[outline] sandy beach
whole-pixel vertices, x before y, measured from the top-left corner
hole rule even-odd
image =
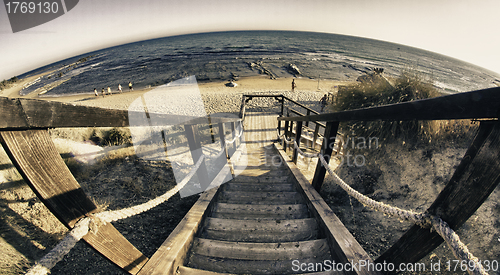
[[[322,80],[303,78],[296,78],[297,87],[294,92],[291,92],[291,83],[293,78],[287,78],[269,79],[269,76],[263,76],[240,78],[236,83],[237,87],[229,87],[225,85],[228,81],[218,81],[198,84],[204,103],[207,113],[238,112],[241,104],[241,98],[243,94],[253,94],[272,93],[283,94],[295,100],[319,106],[318,101],[324,94],[335,90],[335,86],[352,84],[352,82],[329,80]],[[103,97],[99,90],[99,96],[96,97],[90,89],[88,94],[81,94],[66,96],[41,96],[32,93],[24,96],[18,95],[24,84],[34,80],[41,75],[37,75],[22,80],[14,86],[0,92],[0,96],[15,98],[34,98],[44,100],[56,101],[81,105],[126,110],[133,101],[142,95],[154,89],[150,88],[130,91],[124,84],[123,93],[118,93],[117,89],[112,90],[113,95],[107,95]]]

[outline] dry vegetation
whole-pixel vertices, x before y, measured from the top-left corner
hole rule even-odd
[[[84,191],[96,204],[100,210],[111,210],[124,208],[145,202],[171,189],[176,183],[170,163],[166,161],[146,161],[135,156],[134,148],[130,146],[130,132],[124,128],[55,129],[50,130],[58,150]],[[13,166],[4,151],[0,149],[0,249],[3,254],[0,263],[0,274],[23,274],[37,260],[47,253],[68,231],[47,209],[24,182]],[[177,194],[167,202],[143,214],[113,223],[116,228],[135,246],[147,256],[151,256],[175,227],[196,200],[197,195],[182,199]],[[79,242],[75,248],[53,269],[51,274],[127,274],[106,260],[83,242]],[[99,157],[95,161],[83,162],[88,160],[75,157],[74,152],[79,149],[86,150]]]
[[[344,162],[336,168],[336,172],[344,181],[365,195],[388,204],[421,212],[425,211],[448,182],[475,134],[479,126],[467,119],[458,121],[410,121],[345,123],[341,126],[345,140],[378,138],[378,147],[355,146],[351,148],[352,143],[344,148],[344,154],[349,153],[364,160],[363,165],[358,166]],[[408,222],[402,223],[396,218],[388,217],[363,206],[335,184],[331,177],[327,176],[321,192],[323,197],[372,258],[377,257],[392,245],[412,225]],[[335,100],[332,110],[338,111],[375,106],[438,96],[438,91],[414,74],[404,72],[399,78],[390,82],[377,80],[348,87],[340,91]],[[498,215],[500,190],[497,188],[485,202],[457,233],[475,256],[482,260],[500,260],[500,225],[497,220]],[[445,243],[421,260],[429,266],[430,262],[456,260],[447,246]],[[456,274],[461,272],[443,272],[439,274]],[[343,159],[336,157],[337,163]]]

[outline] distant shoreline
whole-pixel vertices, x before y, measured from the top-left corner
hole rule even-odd
[[[239,108],[241,96],[245,94],[273,92],[284,93],[294,96],[294,94],[298,97],[306,96],[305,94],[320,98],[324,94],[332,91],[335,86],[348,85],[355,83],[354,81],[340,81],[330,80],[316,79],[288,77],[284,78],[270,79],[266,74],[261,76],[241,77],[236,81],[237,87],[229,87],[225,85],[228,81],[197,82],[201,94],[205,101],[205,107],[209,113],[217,111],[219,112],[230,111],[227,109]],[[127,110],[129,105],[136,99],[142,95],[152,90],[157,87],[146,88],[129,91],[127,86],[123,88],[124,92],[119,94],[115,86],[112,95],[101,96],[101,91],[98,91],[99,96],[96,97],[93,92],[73,94],[71,95],[41,96],[32,93],[27,95],[21,96],[19,93],[23,86],[41,76],[50,73],[49,72],[36,75],[20,80],[15,86],[0,92],[0,96],[5,96],[11,98],[28,98],[76,104],[80,105],[100,107],[114,109],[122,109]],[[292,79],[295,79],[297,87],[293,93],[290,92]]]

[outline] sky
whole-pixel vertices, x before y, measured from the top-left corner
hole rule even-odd
[[[240,30],[292,30],[344,34],[393,42],[432,51],[462,60],[490,70],[500,75],[500,36],[498,32],[500,25],[500,0],[308,0],[211,0],[80,0],[76,6],[65,14],[51,21],[24,31],[13,33],[7,15],[7,7],[0,4],[0,80],[7,79],[48,64],[92,51],[131,42],[168,36],[204,32]]]

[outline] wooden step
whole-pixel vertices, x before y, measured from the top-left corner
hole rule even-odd
[[[321,255],[330,253],[326,239],[320,239],[296,242],[259,243],[233,242],[207,239],[199,238],[195,238],[192,248],[192,252],[199,255],[211,257],[216,257],[228,259],[251,260],[258,260],[275,261],[301,259],[310,257],[313,255]]]
[[[258,182],[265,183],[282,183],[293,182],[291,177],[290,175],[284,176],[275,176],[277,177],[272,176],[268,176],[266,175],[258,177],[250,176],[246,176],[240,175],[238,176],[231,181],[234,182],[253,182],[260,183]]]
[[[267,184],[241,183],[229,182],[224,185],[225,186],[224,191],[239,191],[262,192],[291,192],[296,191],[294,185],[290,183],[276,184]]]
[[[200,237],[204,238],[218,240],[248,242],[278,242],[301,241],[317,239],[319,234],[318,226],[315,220],[311,218],[286,220],[241,220],[213,218],[206,218],[205,225]]]
[[[249,169],[248,167],[239,174],[239,176],[244,176],[259,177],[263,176],[272,177],[277,177],[288,176],[291,174],[290,173],[287,169],[283,168],[279,169],[272,169],[269,167],[265,167],[265,166],[261,168],[263,169]]]
[[[318,267],[318,263],[324,263],[327,261],[332,261],[329,254],[330,253],[316,257],[312,257],[301,259],[278,261],[254,260],[245,260],[227,259],[214,257],[210,257],[192,254],[189,261],[188,266],[195,268],[213,271],[214,272],[236,274],[250,274],[254,275],[261,274],[309,274],[301,271],[298,265],[300,263],[311,263]],[[323,272],[319,273],[311,273],[314,274],[342,274],[344,273],[328,272]]]
[[[217,203],[211,217],[217,218],[234,219],[241,219],[243,220],[250,219],[301,219],[310,217],[306,204],[277,205],[262,205],[240,204]]]
[[[303,203],[304,199],[299,193],[295,192],[256,192],[234,191],[225,191],[220,194],[219,198],[219,202],[227,203],[244,204],[298,204]]]
[[[177,270],[176,274],[185,275],[232,275],[235,273],[224,273],[209,271],[193,268],[185,266],[179,266],[178,270]],[[303,273],[299,273],[297,274],[318,275],[324,275],[339,274],[343,274],[342,272],[324,271],[323,272]]]

